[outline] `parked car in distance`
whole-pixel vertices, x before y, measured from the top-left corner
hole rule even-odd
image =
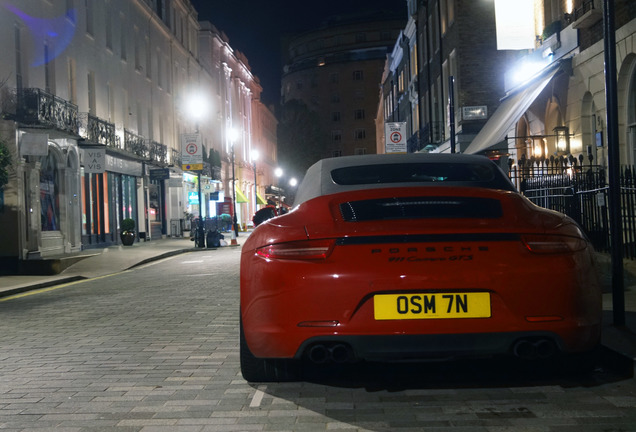
[[[599,344],[601,327],[601,290],[594,263],[594,251],[578,225],[566,215],[536,206],[520,194],[497,164],[482,156],[453,154],[409,154],[405,155],[368,155],[324,159],[310,167],[298,190],[294,205],[290,213],[270,219],[257,226],[242,247],[240,277],[240,357],[242,374],[247,381],[282,381],[298,379],[301,362],[335,362],[429,360],[506,355],[537,361],[593,353]]]

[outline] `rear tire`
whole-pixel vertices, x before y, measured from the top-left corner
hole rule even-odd
[[[240,365],[242,375],[247,382],[278,382],[297,381],[300,376],[300,362],[294,359],[266,358],[258,358],[253,355],[246,342],[244,335],[242,321],[240,327]]]

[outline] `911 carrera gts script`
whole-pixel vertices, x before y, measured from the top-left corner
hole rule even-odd
[[[374,248],[370,251],[372,255],[383,254],[418,254],[441,253],[470,254],[480,252],[488,252],[490,247],[483,245],[478,246],[436,246],[414,247],[400,247],[378,248]]]
[[[378,248],[371,249],[371,254],[377,256],[388,255],[388,263],[413,263],[430,262],[451,261],[455,262],[466,261],[472,261],[476,254],[484,253],[490,251],[487,245],[469,246],[441,245],[443,246],[436,246],[414,247],[416,246],[400,247]]]
[[[489,293],[475,292],[468,293],[445,293],[387,294],[374,296],[374,316],[376,320],[405,319],[482,318],[487,318],[491,316]]]

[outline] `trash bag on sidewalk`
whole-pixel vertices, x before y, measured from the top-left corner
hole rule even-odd
[[[207,233],[206,243],[208,248],[217,248],[221,246],[221,240],[224,239],[224,235],[219,232],[219,231],[215,229],[213,230],[209,230]]]

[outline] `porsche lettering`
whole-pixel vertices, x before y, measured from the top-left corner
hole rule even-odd
[[[391,256],[387,259],[389,263],[410,262],[420,262],[443,261],[469,261],[473,260],[473,255],[453,255],[449,256],[443,257],[427,256]]]

